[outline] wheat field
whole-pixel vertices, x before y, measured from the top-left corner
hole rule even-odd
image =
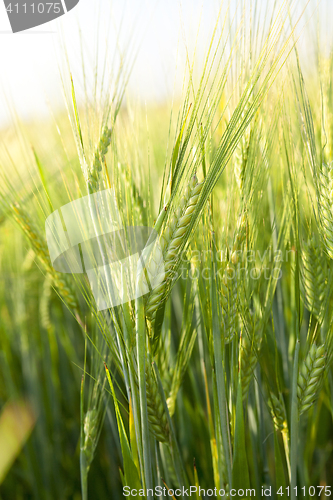
[[[74,72],[64,56],[61,68],[65,108],[44,120],[25,122],[14,114],[12,125],[2,130],[0,156],[0,500],[57,499],[188,498],[230,497],[323,498],[333,495],[333,368],[333,53],[325,51],[309,27],[316,14],[316,6],[306,1],[222,2],[206,45],[186,54],[180,92],[158,103],[143,103],[126,91],[135,55],[129,48],[110,69],[103,61],[88,61],[82,53],[81,71]],[[135,255],[143,234],[148,235],[138,251],[144,264],[136,270],[132,281],[123,269],[121,277],[112,274],[128,249]],[[77,255],[85,265],[80,269],[67,260],[74,232],[79,240]],[[64,212],[71,207],[86,207],[82,218],[74,208],[70,229]],[[301,42],[305,37],[314,54],[311,69]],[[54,257],[52,247],[64,249],[62,268]],[[58,226],[48,226],[60,214]]]

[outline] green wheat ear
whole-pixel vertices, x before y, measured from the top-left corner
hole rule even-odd
[[[164,407],[152,369],[151,364],[147,361],[146,368],[146,395],[147,401],[148,421],[150,425],[150,430],[157,440],[165,443],[169,441],[169,426],[167,416]]]
[[[93,162],[91,167],[88,172],[88,188],[90,194],[95,192],[99,190],[101,178],[102,166],[109,148],[111,141],[111,129],[105,126],[97,146],[95,150]]]
[[[333,259],[333,162],[329,163],[330,164],[323,163],[320,169],[316,185],[318,209],[320,224],[320,228],[326,250],[330,258]]]
[[[240,354],[241,358],[241,374],[242,392],[243,400],[245,401],[247,397],[250,385],[254,375],[254,371],[258,362],[258,353],[260,349],[263,335],[262,320],[255,313],[253,317],[249,311],[246,310],[243,318],[244,328],[241,338]]]
[[[220,296],[223,314],[223,330],[224,342],[227,343],[233,339],[237,330],[238,322],[238,312],[237,305],[239,290],[240,275],[239,266],[242,260],[243,247],[246,240],[247,226],[247,220],[244,212],[238,219],[232,247],[229,260],[225,269],[221,285]]]
[[[84,420],[84,427],[83,425],[84,439],[83,451],[86,458],[87,467],[88,471],[93,460],[96,446],[98,440],[98,436],[100,420],[100,414],[98,408],[92,408],[85,413]]]
[[[313,405],[317,398],[323,378],[326,364],[326,354],[324,345],[317,347],[314,343],[310,349],[302,365],[301,365],[298,377],[298,385],[297,392],[299,407],[299,413],[301,414],[305,412]]]
[[[249,150],[250,144],[250,137],[251,133],[248,127],[238,144],[236,149],[235,156],[234,169],[234,173],[237,185],[242,196],[244,195],[245,176]]]
[[[301,273],[303,285],[302,293],[304,302],[308,310],[315,315],[318,321],[321,322],[323,318],[323,307],[327,290],[327,274],[328,270],[327,261],[327,256],[322,248],[320,240],[313,235],[303,246],[302,251],[302,260]]]
[[[203,184],[198,182],[196,175],[194,175],[185,190],[184,194],[179,203],[178,208],[169,221],[168,225],[161,237],[160,243],[163,257],[163,261],[160,259],[154,264],[155,274],[160,277],[158,286],[153,289],[149,294],[146,300],[146,317],[150,320],[153,331],[157,311],[166,298],[172,275],[172,271],[178,259],[179,250],[185,238],[186,232],[191,221]],[[162,272],[162,265],[164,262],[164,272]]]
[[[77,312],[79,309],[79,304],[75,292],[72,287],[71,282],[66,274],[61,273],[55,270],[51,264],[48,250],[45,238],[41,234],[38,228],[25,208],[16,203],[13,207],[13,216],[15,221],[16,221],[28,238],[33,249],[36,255],[46,272],[52,279],[55,286],[70,309]]]
[[[287,432],[287,421],[286,412],[281,393],[279,396],[279,398],[272,393],[271,392],[270,397],[268,404],[270,409],[273,421],[276,429],[282,432]]]

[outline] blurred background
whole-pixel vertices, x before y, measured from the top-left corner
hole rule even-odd
[[[61,47],[64,40],[72,72],[80,66],[80,54],[82,50],[86,60],[93,61],[98,48],[100,61],[104,60],[105,54],[108,50],[110,64],[114,63],[115,51],[118,58],[122,52],[131,53],[134,63],[128,87],[130,95],[147,102],[161,101],[172,96],[174,91],[181,88],[181,77],[177,80],[177,74],[183,74],[182,68],[186,61],[186,48],[191,49],[196,45],[198,54],[204,53],[211,29],[221,4],[216,0],[171,0],[167,2],[160,0],[116,0],[112,2],[105,0],[81,0],[75,9],[59,19],[22,33],[12,34],[3,1],[0,5],[0,127],[11,122],[11,110],[15,109],[20,119],[34,119],[48,114],[50,104],[53,109],[63,106],[63,99],[59,68],[63,58]],[[301,53],[309,64],[312,59],[313,39],[309,39],[309,33],[313,33],[313,37],[320,35],[322,45],[329,51],[333,37],[331,27],[333,4],[331,0],[310,0],[306,15],[308,26],[301,36]],[[304,0],[296,3],[300,12],[308,2]],[[270,2],[261,0],[263,11]]]

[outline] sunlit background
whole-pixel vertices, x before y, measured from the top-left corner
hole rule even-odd
[[[112,3],[108,0],[80,0],[79,4],[69,13],[56,20],[26,32],[12,34],[4,5],[1,0],[0,7],[0,127],[11,122],[14,109],[21,119],[37,118],[48,113],[50,106],[54,109],[62,105],[62,91],[59,67],[61,63],[61,44],[64,38],[71,67],[75,72],[75,67],[79,65],[81,46],[79,31],[82,35],[82,42],[85,59],[91,62],[91,71],[93,71],[94,54],[98,42],[100,58],[108,50],[110,64],[113,64],[112,51],[116,51],[118,57],[122,52],[131,53],[135,60],[127,90],[131,95],[148,102],[159,100],[172,96],[175,86],[176,69],[186,63],[186,47],[193,48],[197,39],[197,50],[208,41],[205,36],[216,18],[220,3],[216,0],[116,0]],[[331,20],[333,16],[333,2],[329,0],[311,0],[308,5],[306,36],[303,32],[300,45],[302,53],[313,56],[311,48],[313,40],[309,34],[316,38],[316,26],[324,43],[329,47],[333,38],[331,27]],[[306,0],[297,2],[300,9],[306,4]],[[266,7],[268,0],[261,0],[262,7]]]

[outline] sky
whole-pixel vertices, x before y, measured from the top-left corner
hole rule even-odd
[[[218,8],[218,0],[81,0],[73,10],[56,20],[24,32],[12,34],[4,3],[0,0],[0,127],[11,121],[10,109],[14,109],[22,120],[44,115],[48,113],[48,101],[54,108],[63,104],[59,66],[61,59],[61,43],[64,38],[70,63],[74,73],[80,62],[80,47],[79,28],[81,31],[86,61],[93,61],[97,42],[99,43],[99,52],[102,56],[105,50],[112,51],[118,44],[125,52],[127,44],[134,40],[131,53],[138,51],[128,87],[130,92],[145,101],[162,99],[171,94],[173,88],[176,64],[181,64],[180,54],[184,54],[184,35],[188,44],[195,40],[198,25],[201,18],[201,39],[203,44],[215,18]],[[332,0],[322,0],[319,5],[323,13],[321,31],[330,30],[329,21],[332,17]],[[259,0],[264,7],[267,0]],[[312,5],[316,6],[318,0],[313,0]]]
[[[46,104],[48,100],[54,105],[62,103],[62,94],[59,67],[62,40],[64,39],[73,71],[80,65],[80,49],[79,26],[83,36],[84,50],[87,61],[94,59],[94,50],[98,39],[100,55],[104,53],[107,39],[108,51],[119,42],[123,51],[132,38],[131,54],[138,52],[129,85],[129,90],[145,100],[162,98],[172,90],[174,69],[176,64],[180,25],[180,10],[178,1],[116,0],[112,3],[108,0],[81,0],[74,9],[58,19],[25,32],[12,34],[4,3],[0,0],[0,125],[9,120],[8,104],[13,104],[20,118],[27,118],[49,112]],[[188,26],[198,25],[201,4],[195,0],[182,2],[182,10]],[[207,2],[212,4],[207,11],[214,13],[215,2]]]

